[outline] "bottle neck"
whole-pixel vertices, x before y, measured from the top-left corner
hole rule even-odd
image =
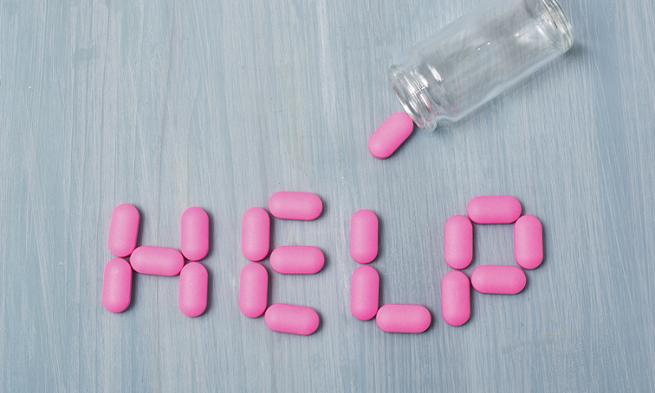
[[[428,81],[414,70],[402,68],[398,66],[393,66],[390,70],[390,78],[392,86],[403,108],[419,128],[429,130],[434,130],[437,126],[440,120],[444,118],[444,112],[443,108],[431,94],[428,88]]]

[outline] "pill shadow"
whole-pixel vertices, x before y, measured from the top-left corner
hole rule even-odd
[[[215,229],[214,222],[214,214],[211,212],[205,209],[206,212],[209,218],[209,239],[210,239],[208,251],[207,255],[203,260],[203,261],[212,257],[214,253],[214,242],[215,244],[214,233]]]
[[[534,269],[537,270],[547,264],[548,258],[548,249],[546,246],[548,238],[548,234],[547,227],[542,221],[542,238],[543,254],[543,258],[542,262],[539,267],[540,268]]]
[[[131,295],[130,304],[126,310],[124,311],[128,311],[132,309],[138,301],[139,293],[139,287],[138,283],[139,279],[139,274],[137,274],[137,272],[132,269],[131,265],[130,263],[130,267],[132,270]],[[129,259],[128,262],[129,264]]]
[[[469,319],[466,323],[461,326],[458,328],[462,328],[471,324],[475,317],[476,311],[476,307],[475,309],[476,302],[475,298],[479,295],[473,288],[471,285],[470,290],[470,314]],[[470,278],[469,276],[469,280],[470,282]]]
[[[268,276],[267,295],[267,304],[266,308],[267,310],[270,305],[274,304],[272,300],[274,299],[272,298],[273,292],[273,283],[271,271],[273,269],[269,269],[263,262],[247,262],[250,263],[259,263],[263,266],[266,271]]]
[[[264,208],[266,211],[269,217],[270,222],[269,229],[269,247],[267,255],[262,259],[261,263],[267,259],[268,258],[269,258],[272,251],[275,247],[276,241],[275,236],[276,238],[277,226],[276,221],[279,221],[278,220],[274,218],[267,208]]]
[[[378,307],[378,311],[385,304],[384,293],[384,276],[378,270],[379,280],[379,284]],[[371,320],[375,321],[375,317]]]
[[[135,204],[134,205],[139,213],[139,222],[137,234],[137,241],[136,246],[139,247],[142,243],[143,232],[144,224],[146,218],[143,213],[143,211],[140,206],[139,206]]]
[[[379,259],[383,256],[385,251],[384,230],[384,221],[376,211],[375,213],[377,217],[378,215],[378,254],[372,263]]]
[[[308,336],[309,337],[321,333],[324,328],[325,321],[323,315],[319,310],[315,309],[316,313],[318,314],[320,323],[317,329],[312,335]]]
[[[205,316],[211,309],[213,304],[214,282],[213,272],[211,268],[205,266],[207,270],[208,274],[207,293],[207,304],[206,309],[202,315],[199,317],[205,317]]]

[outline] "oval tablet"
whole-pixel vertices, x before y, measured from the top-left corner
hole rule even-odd
[[[276,332],[299,335],[310,335],[316,332],[320,324],[320,319],[318,314],[314,309],[307,307],[284,304],[274,304],[267,309],[265,315],[265,322],[269,329]]]
[[[120,313],[124,311],[129,307],[131,300],[132,276],[132,268],[128,262],[120,258],[116,258],[109,261],[105,267],[104,271],[102,297],[102,305],[109,311],[115,313]]]
[[[381,307],[378,311],[376,319],[377,326],[382,330],[389,333],[409,333],[416,334],[425,332],[431,326],[431,315],[427,308],[420,305],[398,304],[389,304]]]
[[[243,217],[242,224],[242,251],[244,256],[248,259],[254,262],[258,262],[266,258],[270,249],[270,217],[268,213],[265,209],[256,207],[247,210]]]
[[[121,204],[115,208],[112,214],[109,234],[108,247],[112,255],[120,257],[125,257],[130,255],[136,246],[139,232],[140,214],[138,210],[134,205],[128,204]]]
[[[133,269],[137,272],[143,274],[166,276],[178,276],[184,265],[184,260],[182,255],[177,249],[149,246],[142,246],[135,249],[132,254],[130,260]]]
[[[473,226],[470,220],[466,216],[457,215],[449,218],[445,225],[444,238],[444,257],[448,265],[453,268],[458,270],[465,269],[472,263],[473,257]]]
[[[520,293],[525,288],[527,280],[525,273],[519,268],[512,266],[480,266],[473,271],[471,277],[471,283],[475,290],[481,293],[488,294],[514,295]]]
[[[271,254],[270,261],[272,269],[281,274],[315,274],[321,271],[325,262],[324,254],[320,248],[311,246],[284,246],[274,249]]]
[[[317,194],[306,192],[277,192],[271,196],[268,203],[271,214],[275,217],[280,219],[309,221],[317,219],[322,213],[323,209],[323,202]]]
[[[375,158],[382,159],[386,159],[393,155],[398,148],[407,140],[414,130],[414,124],[411,118],[405,112],[399,112],[393,114],[384,121],[370,138],[368,144],[369,151]]]
[[[239,304],[241,312],[246,316],[250,318],[257,318],[266,312],[268,296],[268,273],[265,267],[260,264],[254,263],[248,263],[241,271],[240,276],[239,299]]]
[[[203,314],[207,307],[208,283],[208,273],[206,269],[201,263],[195,262],[190,262],[184,266],[180,274],[178,303],[180,309],[183,314],[189,317],[197,317]]]
[[[522,267],[529,270],[538,268],[541,264],[544,258],[543,247],[543,231],[541,221],[536,217],[527,215],[518,219],[514,226],[514,252],[517,263]]]
[[[457,271],[451,271],[442,279],[442,317],[449,325],[456,326],[461,326],[465,324],[469,321],[471,314],[470,282],[467,276],[463,272]]]
[[[509,224],[513,223],[521,216],[522,208],[520,201],[516,198],[511,196],[481,196],[473,199],[469,202],[467,210],[469,218],[476,224]]]
[[[372,210],[359,210],[351,217],[350,230],[350,255],[355,261],[361,264],[367,264],[373,262],[376,258],[378,254],[379,230],[379,221],[377,215]]]
[[[378,272],[373,268],[369,266],[364,266],[357,269],[353,272],[351,284],[351,291],[350,306],[352,315],[358,319],[364,321],[373,319],[377,315],[379,304],[379,290],[380,278]]]
[[[197,261],[201,260],[207,256],[209,249],[210,223],[208,214],[201,207],[193,207],[185,210],[181,218],[181,251],[185,258],[191,261]]]

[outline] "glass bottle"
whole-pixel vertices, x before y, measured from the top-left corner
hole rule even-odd
[[[553,59],[565,53],[573,45],[573,37],[570,23],[556,0],[497,0],[488,7],[484,7],[451,23],[431,38],[411,50],[404,64],[391,67],[390,76],[392,85],[402,105],[418,127],[431,130],[437,127],[438,123],[445,121],[453,122],[461,119],[531,74]]]

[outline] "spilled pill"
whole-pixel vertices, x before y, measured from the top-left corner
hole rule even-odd
[[[275,217],[280,219],[309,221],[317,219],[322,214],[323,208],[323,203],[321,199],[317,194],[306,192],[277,192],[271,196],[268,203],[271,214]]]
[[[129,307],[131,300],[132,276],[132,269],[127,261],[120,258],[114,258],[107,263],[104,270],[102,297],[102,305],[109,311],[115,313],[120,313],[124,311]]]
[[[373,319],[377,315],[379,304],[379,294],[380,278],[378,272],[373,268],[369,266],[362,266],[353,272],[351,283],[351,291],[350,306],[352,315],[358,319],[364,321]]]
[[[475,290],[481,293],[488,294],[514,295],[520,293],[525,288],[527,280],[525,273],[519,268],[512,266],[480,266],[473,271],[471,277],[471,283]]]
[[[247,210],[243,217],[242,224],[242,251],[244,256],[248,259],[254,262],[258,262],[266,258],[269,252],[270,246],[270,217],[267,211],[262,208],[255,207]]]
[[[239,300],[239,306],[242,313],[249,318],[258,318],[265,312],[268,304],[268,273],[266,269],[263,265],[255,263],[250,263],[242,268],[240,275]]]
[[[373,262],[376,258],[378,254],[379,221],[377,215],[372,210],[359,210],[351,217],[350,230],[350,255],[355,261],[361,264],[367,264]]]
[[[208,283],[208,273],[206,269],[201,263],[195,262],[190,262],[184,266],[180,274],[178,303],[180,309],[183,314],[189,317],[197,317],[203,314],[207,307]]]
[[[405,112],[398,112],[390,116],[381,124],[370,138],[368,144],[369,151],[375,158],[382,159],[386,159],[393,155],[398,148],[407,140],[414,130],[414,124],[411,118]]]
[[[516,198],[511,196],[481,196],[473,199],[469,202],[467,210],[469,218],[476,224],[509,224],[513,223],[521,216],[522,208],[520,201]]]
[[[208,214],[201,207],[193,207],[185,210],[181,218],[181,251],[185,258],[191,261],[199,261],[207,256],[209,249],[209,240],[210,226]]]
[[[312,246],[282,246],[273,250],[270,257],[270,261],[272,269],[281,274],[316,274],[322,270],[325,262],[325,258],[324,254],[320,248]]]
[[[138,210],[134,205],[128,204],[121,204],[114,209],[112,214],[109,234],[108,247],[112,255],[119,257],[125,257],[130,255],[136,246],[139,232],[140,214]]]
[[[529,270],[536,269],[541,265],[544,256],[543,251],[543,231],[541,221],[536,217],[527,215],[518,219],[514,226],[514,252],[517,263],[522,267]]]
[[[276,332],[306,336],[315,333],[320,324],[320,319],[318,313],[313,309],[309,307],[299,306],[284,304],[274,304],[267,309],[265,315],[265,322],[269,329]]]
[[[179,274],[183,267],[184,261],[182,254],[177,249],[149,246],[142,246],[135,249],[132,254],[130,260],[133,269],[137,272],[143,274],[166,276],[175,276]]]
[[[431,315],[427,308],[421,305],[399,304],[388,304],[381,307],[378,311],[376,318],[376,324],[382,330],[389,333],[409,333],[416,334],[425,332],[431,326]]]
[[[463,272],[457,271],[451,271],[442,279],[442,317],[447,323],[453,326],[461,326],[465,324],[469,321],[471,314],[470,280]]]
[[[444,238],[444,256],[447,264],[451,267],[458,270],[465,269],[470,265],[473,259],[473,226],[470,220],[466,216],[457,215],[449,218],[445,225]]]

